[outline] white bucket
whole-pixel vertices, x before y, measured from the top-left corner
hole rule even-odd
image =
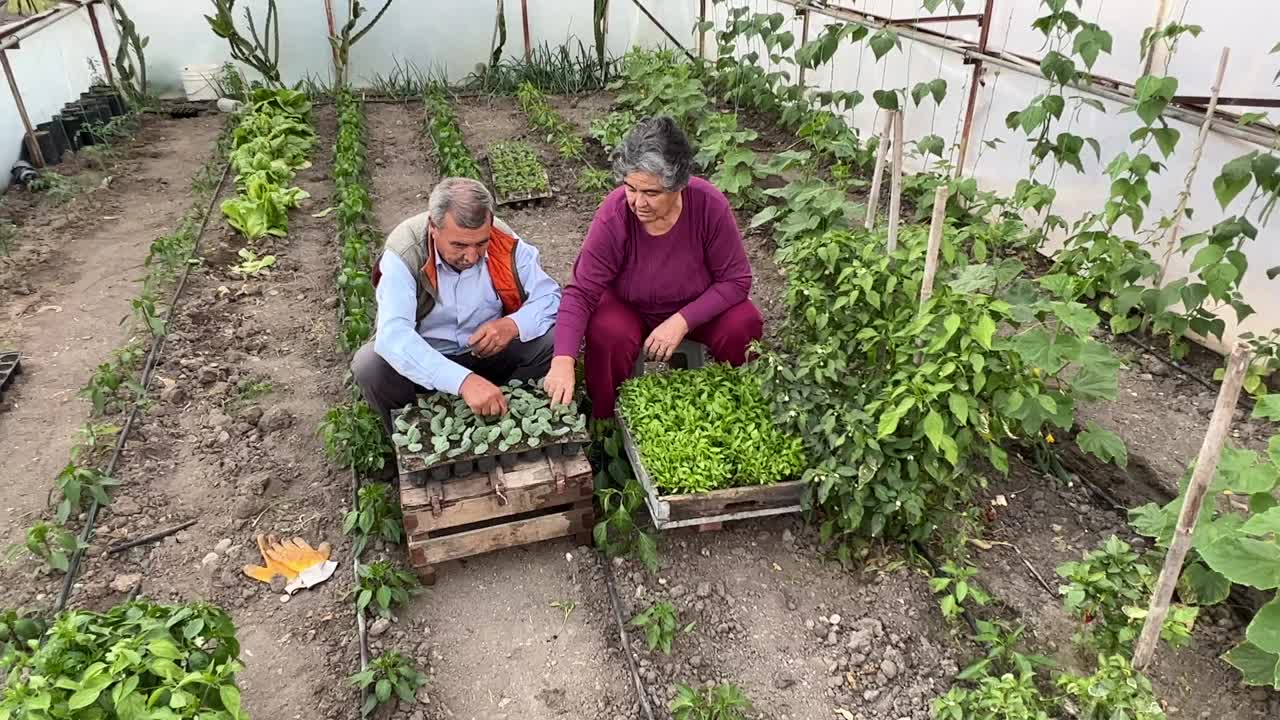
[[[181,80],[188,101],[216,100],[219,96],[218,84],[222,71],[222,66],[215,64],[195,64],[184,66],[181,71]]]

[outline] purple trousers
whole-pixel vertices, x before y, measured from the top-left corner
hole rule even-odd
[[[613,418],[618,390],[622,382],[631,377],[645,340],[655,327],[666,320],[667,316],[645,314],[626,304],[607,290],[588,322],[585,338],[585,384],[592,406],[592,416],[599,419]],[[701,326],[691,330],[686,337],[706,346],[713,359],[736,366],[746,363],[748,346],[763,335],[763,317],[757,308],[748,300],[733,307]]]

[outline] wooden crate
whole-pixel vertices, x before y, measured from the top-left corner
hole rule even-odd
[[[435,566],[448,561],[570,535],[578,544],[590,545],[594,519],[592,470],[583,454],[570,457],[541,458],[517,464],[511,471],[496,470],[443,481],[429,481],[421,488],[401,479],[401,501],[411,563],[425,583],[432,584],[435,578]]]
[[[644,468],[638,448],[624,419],[619,415],[618,420],[622,433],[624,447],[637,478],[646,492],[646,501],[655,527],[660,530],[694,526],[702,530],[716,530],[725,521],[799,512],[803,509],[800,502],[806,482],[798,480],[766,485],[751,485],[686,495],[660,495],[656,484]]]

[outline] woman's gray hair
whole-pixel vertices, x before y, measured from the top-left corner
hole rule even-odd
[[[447,215],[451,213],[457,226],[466,229],[477,229],[489,222],[494,214],[495,204],[493,196],[484,184],[474,179],[459,177],[449,177],[437,184],[430,194],[428,211],[431,222],[437,228],[443,227]]]
[[[657,177],[666,191],[671,192],[682,190],[688,183],[691,172],[693,152],[687,137],[671,117],[663,116],[643,119],[631,130],[621,144],[613,151],[612,158],[613,171],[617,180],[621,182],[629,174],[639,172],[651,174]]]

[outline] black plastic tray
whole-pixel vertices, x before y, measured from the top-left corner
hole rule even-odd
[[[0,396],[6,390],[16,376],[20,374],[22,370],[20,353],[16,351],[0,351]]]
[[[442,463],[425,469],[419,468],[415,470],[403,471],[401,476],[409,478],[414,485],[421,486],[430,480],[440,481],[467,476],[475,472],[490,472],[500,464],[506,472],[512,470],[517,462],[524,462],[545,458],[572,457],[583,451],[588,440],[570,435],[565,441],[520,451],[489,455]],[[419,458],[417,454],[407,453],[404,448],[397,448],[398,461],[402,469],[406,467],[405,457]]]

